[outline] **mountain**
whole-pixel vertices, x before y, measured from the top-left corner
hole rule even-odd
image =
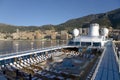
[[[53,25],[49,24],[51,25],[36,26],[18,26],[3,24],[1,22],[0,27],[0,32],[5,32],[12,33],[16,31],[16,29],[19,29],[21,31],[34,31],[39,29],[43,31],[46,30],[55,29],[57,31],[66,30],[70,31],[75,28],[86,27],[87,27],[92,23],[96,23],[100,24],[100,27],[105,27],[103,26],[108,27],[112,27],[116,29],[120,29],[120,8],[118,9],[117,9],[104,13],[97,14],[93,14],[78,18],[69,20],[64,23],[57,25]]]
[[[61,24],[57,26],[61,27],[65,29],[66,29],[70,28],[68,29],[72,28],[72,29],[76,27],[77,28],[82,27],[86,27],[90,26],[88,25],[92,23],[96,23],[100,24],[100,27],[105,27],[103,26],[116,28],[120,29],[120,8],[118,9],[104,13],[97,14],[93,14],[79,18],[75,19],[68,20],[68,21],[62,24]]]

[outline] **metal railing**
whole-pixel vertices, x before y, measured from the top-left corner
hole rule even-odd
[[[12,56],[19,55],[27,53],[33,53],[39,51],[45,50],[49,49],[60,48],[67,46],[65,43],[64,45],[60,45],[54,46],[43,48],[36,49],[24,51],[12,53],[1,55],[0,54],[0,58]]]
[[[95,72],[94,72],[92,77],[91,80],[95,80],[95,78],[96,76],[101,63],[106,50],[106,47],[105,47],[103,52],[101,56],[98,64],[96,70],[95,68]]]
[[[118,64],[118,59],[116,49],[115,51],[116,45],[113,43],[112,42],[113,47],[112,45],[113,49],[114,53],[115,53],[115,57]]]

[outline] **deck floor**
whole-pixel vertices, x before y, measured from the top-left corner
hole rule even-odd
[[[98,69],[98,71],[96,75],[95,80],[120,80],[119,75],[119,70],[118,65],[116,60],[114,51],[112,45],[113,44],[107,44],[106,47],[105,53],[102,60]]]

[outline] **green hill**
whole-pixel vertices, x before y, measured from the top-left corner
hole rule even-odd
[[[76,27],[77,28],[82,27],[86,27],[90,26],[88,25],[92,23],[96,23],[100,24],[101,27],[107,26],[105,27],[111,27],[120,29],[120,8],[109,12],[97,14],[94,14],[90,15],[75,19],[72,19],[62,24],[58,25],[58,27],[62,27],[64,29],[70,29],[70,30]]]

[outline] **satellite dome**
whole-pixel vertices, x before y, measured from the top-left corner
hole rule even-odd
[[[79,34],[79,30],[78,29],[74,29],[73,32],[73,34],[76,38]]]
[[[107,28],[103,28],[101,33],[102,33],[103,36],[107,36],[109,31]]]

